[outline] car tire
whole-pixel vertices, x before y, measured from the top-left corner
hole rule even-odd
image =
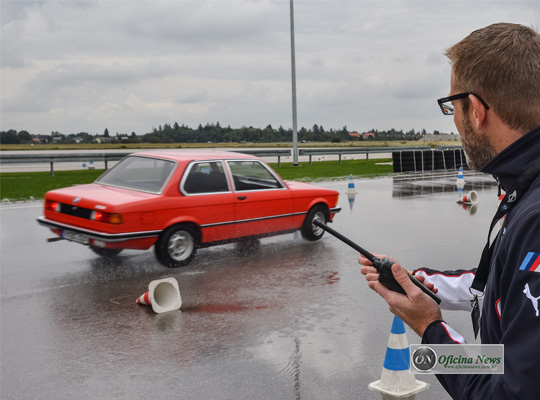
[[[194,257],[198,246],[198,234],[195,228],[187,224],[179,224],[168,228],[163,232],[157,241],[154,248],[155,254],[160,263],[170,268],[176,268],[188,265]]]
[[[303,237],[307,240],[314,241],[318,240],[322,237],[324,233],[323,229],[313,224],[313,220],[319,220],[324,223],[326,223],[328,219],[328,210],[325,206],[321,205],[316,205],[310,209],[305,219],[301,228],[301,233]]]
[[[124,249],[116,249],[104,248],[92,246],[90,246],[90,249],[95,253],[100,256],[104,258],[112,258],[116,256],[121,253]]]

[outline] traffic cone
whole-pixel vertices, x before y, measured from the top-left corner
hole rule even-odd
[[[396,397],[407,397],[426,389],[429,385],[424,382],[416,380],[414,374],[410,372],[410,352],[404,324],[402,320],[395,315],[393,322],[381,376],[380,380],[373,382],[368,385],[369,389],[385,394]]]
[[[165,279],[155,280],[150,282],[148,291],[139,297],[136,301],[138,304],[151,306],[154,312],[159,313],[176,310],[180,308],[182,304],[178,283],[175,278],[163,278]]]
[[[470,204],[476,204],[478,199],[476,191],[470,191],[467,195],[462,197],[463,198],[458,199],[457,203]]]
[[[459,190],[464,188],[465,184],[462,168],[460,166],[458,173],[458,175],[456,181],[456,185],[458,189]]]
[[[352,193],[347,193],[347,196],[349,204],[350,210],[352,211],[355,200],[356,194],[356,192]]]
[[[458,202],[459,204],[459,200],[463,197],[463,188],[458,186],[457,190],[458,192]]]
[[[354,183],[353,179],[352,174],[350,174],[348,188],[346,193],[349,194],[355,194],[358,192],[356,192]]]

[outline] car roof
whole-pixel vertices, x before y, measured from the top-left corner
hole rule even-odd
[[[177,161],[207,160],[224,159],[257,159],[257,157],[247,154],[234,152],[230,151],[216,150],[211,149],[207,150],[175,149],[165,149],[161,150],[154,150],[142,151],[130,154],[130,156],[138,156],[164,158]]]

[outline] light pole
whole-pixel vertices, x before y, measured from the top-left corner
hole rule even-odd
[[[295,51],[294,28],[294,21],[293,0],[290,0],[290,5],[291,45],[291,64],[292,86],[292,104],[293,126],[293,165],[298,167],[298,152],[297,117],[296,92],[296,79],[295,56]]]

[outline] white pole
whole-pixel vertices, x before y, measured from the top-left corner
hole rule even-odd
[[[290,14],[291,36],[291,64],[292,86],[292,103],[293,125],[293,165],[298,167],[298,152],[297,117],[296,90],[296,79],[295,56],[294,26],[294,21],[293,0],[290,0]]]

